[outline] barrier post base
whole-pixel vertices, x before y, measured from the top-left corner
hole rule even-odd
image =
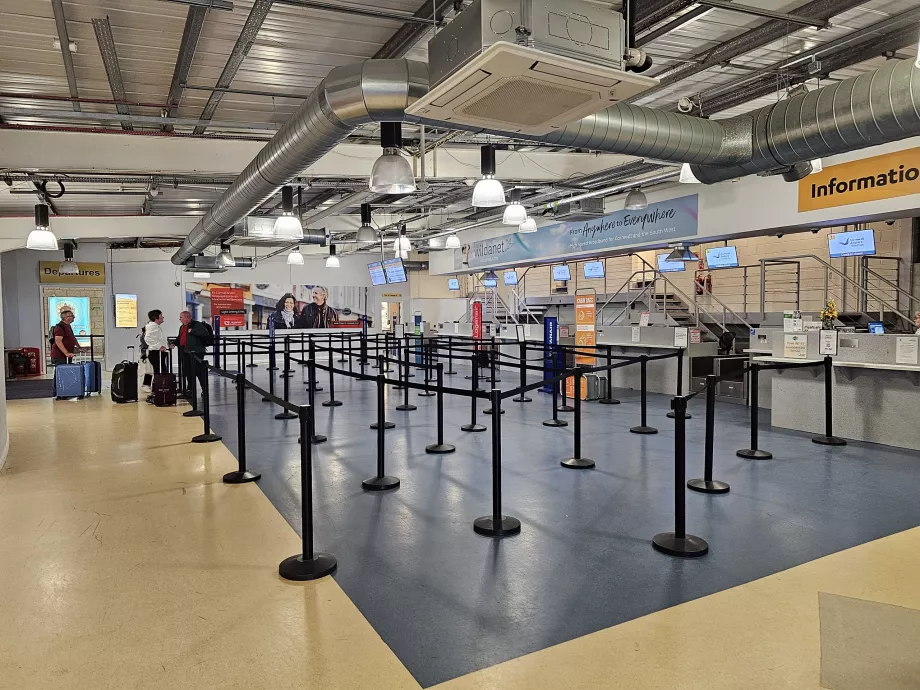
[[[658,434],[658,429],[653,427],[645,426],[637,426],[630,428],[629,432],[636,434],[645,435]]]
[[[334,556],[324,553],[318,553],[306,558],[301,554],[287,558],[279,566],[279,575],[286,580],[295,581],[312,581],[331,574],[337,568],[337,562]]]
[[[316,435],[316,434],[312,436],[311,441],[314,444],[324,443],[329,439],[324,435]],[[298,436],[298,444],[302,441]]]
[[[563,420],[554,419],[550,419],[542,422],[543,425],[547,427],[564,427],[568,426],[568,422]]]
[[[446,375],[456,375],[458,372],[451,370],[452,371],[447,371],[443,373]]]
[[[258,365],[254,363],[251,363],[246,365],[247,368],[256,368]]]
[[[605,398],[598,401],[600,404],[611,405],[621,404],[621,401],[616,399],[610,398]]]
[[[824,435],[812,438],[812,442],[817,444],[831,446],[843,446],[847,445],[846,441],[841,438],[833,436],[822,436]]]
[[[692,490],[702,493],[719,494],[729,493],[730,488],[729,484],[716,480],[710,481],[700,478],[687,481],[687,487]]]
[[[235,471],[224,475],[222,479],[223,483],[232,484],[239,484],[257,481],[261,478],[261,474],[255,473],[248,471],[243,472]]]
[[[563,405],[558,407],[558,411],[563,412],[574,412],[574,407],[570,405]]]
[[[284,411],[284,412],[276,414],[274,417],[276,420],[297,419],[298,415],[289,411]]]
[[[184,417],[203,417],[203,411],[199,410],[188,410],[181,415]]]
[[[675,414],[673,410],[667,413],[666,416],[671,419],[675,419]],[[686,419],[690,419],[693,417],[688,413],[686,413],[684,417]]]
[[[512,401],[521,403],[532,402],[532,399],[523,395],[511,399],[513,400]]]
[[[484,425],[476,424],[466,424],[461,427],[461,430],[468,432],[483,432],[488,429]]]
[[[398,478],[390,476],[386,476],[382,477],[374,477],[367,479],[362,482],[363,489],[367,491],[382,491],[394,489],[400,486],[400,481]]]
[[[420,397],[431,397],[436,395],[436,392],[430,391],[426,392],[422,392],[418,393],[419,398]]]
[[[396,406],[395,410],[402,411],[413,411],[419,409],[415,406],[410,404],[403,404]]]
[[[595,467],[595,462],[592,460],[584,458],[566,458],[560,461],[561,466],[573,469],[590,469]]]
[[[328,400],[321,403],[322,407],[338,407],[343,405],[342,401],[334,400]]]
[[[770,452],[757,449],[743,449],[736,451],[736,456],[747,459],[770,459],[774,456]]]
[[[384,429],[391,429],[395,428],[395,423],[388,421],[384,422]],[[379,423],[375,422],[368,426],[369,428],[374,430],[378,429]]]
[[[701,538],[689,534],[682,538],[671,532],[657,534],[653,539],[652,543],[655,550],[668,555],[687,558],[700,557],[706,555],[709,549],[708,543]]]
[[[449,454],[455,452],[456,448],[455,446],[448,444],[433,444],[426,446],[426,453],[431,454]]]
[[[290,372],[286,372],[279,375],[279,378],[293,378],[294,374],[293,371],[288,371]]]
[[[196,436],[191,439],[193,443],[210,443],[219,441],[223,438],[221,436],[213,433],[206,434],[201,434]]]
[[[492,408],[489,408],[482,410],[482,414],[489,415],[493,414],[492,413]],[[500,411],[500,414],[503,415],[507,412],[506,411],[503,407]]]
[[[520,533],[521,529],[521,524],[519,520],[513,517],[503,516],[498,522],[491,516],[485,516],[475,520],[473,524],[474,531],[478,534],[485,536],[496,537],[502,537],[515,535]]]

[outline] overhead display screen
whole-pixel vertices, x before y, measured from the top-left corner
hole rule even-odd
[[[840,233],[833,233],[828,235],[828,245],[830,258],[840,258],[850,256],[875,255],[876,251],[874,235],[874,231],[869,229]]]
[[[504,274],[504,284],[507,286],[513,286],[518,284],[518,276],[516,271],[505,271]]]
[[[459,279],[448,279],[448,289],[451,291],[460,291],[460,283]]]
[[[709,269],[732,268],[739,266],[737,254],[737,250],[735,246],[727,246],[723,247],[712,248],[706,250],[706,264]]]
[[[591,262],[587,262],[583,264],[584,277],[587,279],[605,278],[604,261],[593,261]]]
[[[407,282],[406,273],[402,259],[397,258],[387,259],[382,262],[386,277],[386,282],[391,284]]]
[[[571,275],[569,266],[566,264],[561,265],[553,266],[553,279],[556,281],[567,281],[571,280]]]
[[[483,279],[482,283],[484,287],[489,288],[493,288],[497,287],[497,279]]]
[[[667,261],[667,254],[658,254],[656,259],[659,272],[665,273],[668,272],[680,272],[685,271],[685,263],[682,261]]]
[[[385,285],[387,281],[382,262],[378,261],[377,262],[369,263],[368,267],[370,275],[372,281],[372,285],[376,286]]]

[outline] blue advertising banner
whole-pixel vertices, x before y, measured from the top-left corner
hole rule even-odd
[[[641,211],[622,210],[594,220],[558,223],[539,228],[537,232],[524,234],[514,233],[469,244],[468,259],[470,269],[504,266],[559,257],[585,255],[615,248],[654,242],[664,242],[696,236],[698,232],[698,196],[693,195],[651,204]]]
[[[552,379],[556,374],[555,369],[558,369],[558,362],[554,370],[553,353],[557,351],[558,337],[558,319],[555,317],[544,317],[544,379]],[[553,389],[551,385],[545,385],[539,391],[551,393]]]

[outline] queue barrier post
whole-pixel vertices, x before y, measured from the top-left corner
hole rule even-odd
[[[581,456],[581,393],[583,382],[583,371],[581,366],[576,366],[574,370],[574,441],[573,456],[566,458],[561,461],[562,466],[572,469],[589,469],[595,467],[595,461]]]
[[[730,488],[729,484],[713,479],[714,424],[716,391],[715,386],[717,377],[713,374],[706,376],[706,415],[704,455],[704,478],[692,479],[687,482],[687,487],[700,493],[723,494],[729,492]]]
[[[410,404],[409,399],[409,391],[408,378],[410,366],[410,356],[409,337],[405,336],[402,355],[401,364],[403,376],[402,385],[404,399],[402,404],[397,406],[395,410],[402,411],[412,411],[417,409],[417,406]]]
[[[478,518],[474,521],[474,531],[484,536],[501,537],[516,535],[521,532],[521,522],[516,518],[502,515],[501,458],[501,390],[492,387],[491,391],[492,427],[492,459],[493,509],[491,515]]]
[[[675,397],[672,401],[672,408],[675,413],[675,532],[658,533],[652,540],[653,549],[671,556],[687,558],[700,557],[708,553],[709,547],[706,541],[699,537],[686,533],[686,507],[685,470],[686,450],[685,417],[687,402],[685,397]]]
[[[395,423],[385,420],[385,402],[383,392],[383,387],[385,387],[386,377],[383,372],[386,370],[386,358],[379,355],[377,368],[380,372],[376,378],[378,387],[377,399],[378,403],[378,421],[369,425],[369,429],[378,430],[382,423],[384,429],[390,429],[395,428]]]
[[[254,361],[255,348],[254,345],[254,335],[250,333],[249,338],[250,360],[246,366],[249,368],[254,368],[257,366]]]
[[[443,384],[444,366],[442,362],[436,363],[437,383],[437,443],[426,446],[426,453],[433,454],[449,454],[455,452],[456,446],[444,443],[444,413]]]
[[[495,348],[495,338],[493,335],[492,340],[492,348],[489,352],[490,366],[490,377],[489,381],[493,382],[493,388],[495,383],[501,380],[497,378],[496,371],[497,350]],[[492,408],[490,407],[482,411],[487,415],[492,415]],[[505,410],[501,409],[500,414],[505,414]]]
[[[683,394],[682,390],[683,386],[683,358],[685,350],[682,348],[677,351],[676,360],[677,358],[677,373],[676,396],[680,398]],[[666,413],[666,417],[673,419],[675,415],[674,409]],[[693,417],[688,411],[685,416],[685,419],[690,419]]]
[[[426,340],[423,336],[421,339],[421,352],[422,364],[424,368],[424,390],[417,395],[421,397],[431,397],[437,394],[429,389],[430,382],[431,339]]]
[[[472,374],[471,381],[471,418],[470,423],[462,426],[461,430],[468,432],[482,432],[486,430],[485,426],[477,423],[477,393],[479,390],[479,372],[476,352],[471,357]]]
[[[829,356],[824,356],[824,382],[825,404],[825,435],[812,438],[812,442],[817,444],[831,446],[845,446],[847,442],[843,439],[833,435],[833,381],[832,358]]]
[[[340,358],[336,361],[339,363],[345,363],[348,361],[345,355],[344,344],[344,338],[345,338],[344,334],[338,334],[338,338],[340,347]]]
[[[296,581],[308,581],[318,579],[334,572],[337,566],[336,558],[329,553],[314,552],[313,521],[312,467],[312,447],[309,441],[313,434],[313,407],[302,405],[299,409],[300,431],[301,477],[302,499],[302,553],[285,559],[279,566],[279,575],[287,580]]]
[[[398,384],[392,387],[395,390],[403,390],[407,387],[404,385],[407,380],[405,376],[405,371],[408,366],[408,362],[404,358],[404,343],[408,345],[408,339],[396,337],[394,346],[395,352],[395,358],[397,361],[397,374]]]
[[[553,415],[551,419],[542,422],[543,425],[549,427],[564,427],[568,426],[568,422],[559,418],[558,414],[559,410],[558,403],[558,393],[560,385],[564,386],[564,382],[554,381],[552,385],[552,405]],[[557,371],[556,360],[558,353],[554,350],[550,355],[552,369],[554,378],[558,375]]]
[[[315,433],[315,418],[312,411],[315,410],[315,392],[317,391],[316,382],[315,355],[315,347],[312,338],[309,342],[308,355],[308,365],[307,369],[308,373],[308,401],[311,412],[311,441],[315,444],[326,442],[327,436]]]
[[[647,425],[647,368],[648,356],[643,354],[640,360],[640,379],[641,385],[640,412],[641,416],[640,425],[630,428],[631,433],[646,435],[658,433],[658,429]]]
[[[382,372],[376,376],[377,394],[377,422],[370,427],[377,430],[377,472],[376,476],[366,479],[362,483],[362,487],[368,491],[383,491],[397,488],[400,484],[400,480],[395,477],[386,475],[385,468],[385,430],[390,423],[385,420],[385,394],[386,376]]]
[[[246,456],[245,419],[245,394],[246,382],[243,373],[237,373],[234,378],[237,400],[237,420],[238,470],[224,475],[222,481],[229,484],[237,484],[253,482],[261,478],[260,474],[247,471]]]
[[[333,365],[333,350],[331,344],[331,335],[330,337],[328,354],[329,374],[329,399],[322,403],[322,407],[338,407],[343,405],[342,401],[336,400],[335,397],[335,389]]]
[[[285,336],[283,363],[284,370],[287,371],[290,365],[290,354],[288,336]],[[298,415],[285,408],[279,413],[274,416],[275,419],[280,420],[295,419]],[[283,386],[283,398],[286,403],[290,402],[290,378],[284,375]],[[274,376],[270,374],[270,392],[274,396],[274,389],[273,384],[274,380]],[[263,401],[267,401],[271,402],[270,398],[263,398]]]
[[[574,406],[567,404],[567,382],[564,380],[560,383],[562,392],[561,394],[562,402],[558,409],[561,412],[574,412]],[[563,360],[562,365],[563,371],[565,366],[564,351],[563,349]]]
[[[240,339],[236,339],[237,353],[237,371],[242,372],[244,368],[245,358],[245,342]]]
[[[454,375],[458,373],[453,368],[453,343],[452,336],[446,336],[447,340],[448,356],[448,370],[444,372],[446,376],[447,375]]]
[[[602,398],[598,401],[600,404],[613,405],[620,404],[621,401],[612,397],[612,391],[613,387],[612,383],[613,373],[613,369],[607,369],[607,388],[606,397]],[[609,345],[605,345],[606,351],[606,360],[609,367],[612,363],[612,346],[608,344]]]
[[[189,373],[188,377],[189,385],[189,399],[192,409],[183,413],[183,417],[200,417],[204,416],[203,411],[198,409],[198,405],[197,400],[198,396],[197,389],[198,381],[197,377],[196,358],[195,353],[189,353]]]
[[[290,336],[285,334],[283,344],[284,349],[283,368],[281,376],[286,379],[288,378],[292,378],[294,374],[294,370],[290,367]]]
[[[519,364],[520,378],[520,386],[522,389],[527,386],[526,353],[526,342],[522,341],[519,345],[519,354],[520,360]],[[526,396],[525,392],[522,390],[519,396],[511,399],[515,402],[524,403],[533,401],[532,399]]]
[[[203,433],[192,438],[192,442],[197,443],[208,443],[220,441],[222,437],[212,432],[210,422],[209,389],[207,366],[206,360],[202,360],[201,365],[205,367],[205,376],[202,377],[202,386],[203,428]],[[192,357],[193,361],[195,357],[193,353]]]
[[[773,457],[772,453],[758,448],[759,414],[759,375],[760,365],[755,362],[750,365],[749,390],[750,408],[751,412],[750,421],[751,444],[749,448],[736,451],[736,456],[748,459],[770,459]]]

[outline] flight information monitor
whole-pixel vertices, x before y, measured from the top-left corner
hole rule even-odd
[[[721,247],[711,248],[706,250],[706,264],[709,269],[734,268],[739,266],[736,247],[734,246],[725,246]]]
[[[680,272],[685,271],[685,263],[682,261],[667,261],[667,254],[659,254],[656,258],[658,269],[660,273],[673,272]]]
[[[368,263],[368,268],[372,282],[372,285],[376,286],[385,285],[387,281],[385,273],[381,261]]]
[[[518,276],[516,271],[505,271],[504,274],[504,284],[507,286],[513,286],[518,284]]]
[[[397,258],[383,260],[382,264],[386,275],[386,281],[391,284],[407,282],[406,274],[402,259]]]
[[[489,288],[493,288],[497,287],[497,279],[483,279],[482,283],[484,287]]]
[[[832,233],[828,235],[828,245],[830,258],[840,258],[850,256],[874,255],[876,253],[874,231],[869,229],[840,233]]]
[[[448,289],[451,291],[460,291],[460,283],[459,279],[448,279]]]
[[[583,264],[584,277],[587,279],[605,278],[604,261],[593,261],[591,262],[587,262]]]
[[[571,275],[569,266],[566,264],[554,266],[552,270],[553,278],[556,281],[567,281],[571,280]]]

